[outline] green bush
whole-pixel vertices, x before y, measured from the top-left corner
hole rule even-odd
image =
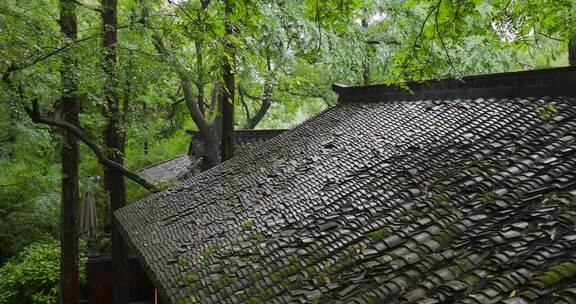
[[[7,262],[0,270],[0,304],[21,304],[38,303],[47,304],[58,303],[59,299],[59,262],[60,250],[58,241],[55,240],[47,243],[35,243],[28,246],[16,257]],[[81,258],[80,267],[80,283],[85,282],[84,261],[85,259]]]

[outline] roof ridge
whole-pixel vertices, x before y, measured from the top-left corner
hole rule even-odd
[[[467,76],[458,78],[433,79],[422,81],[411,81],[405,82],[401,85],[389,85],[383,84],[363,86],[347,86],[333,83],[332,90],[339,94],[338,103],[402,101],[408,101],[428,99],[454,99],[485,98],[509,98],[555,96],[576,96],[576,67],[561,67],[548,69]]]
[[[160,162],[149,165],[143,168],[138,170],[138,172],[142,172],[143,171],[157,166],[171,161],[178,158],[185,156],[189,156],[188,154],[184,153],[182,154],[180,154],[168,159],[161,161]]]
[[[235,129],[234,132],[236,137],[241,138],[248,138],[252,137],[267,138],[270,136],[276,136],[290,129]],[[201,136],[200,131],[194,130],[187,130],[186,133],[190,135],[197,136]]]

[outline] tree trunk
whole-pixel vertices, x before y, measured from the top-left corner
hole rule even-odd
[[[70,132],[64,131],[65,140],[61,150],[62,173],[61,184],[62,191],[61,196],[61,230],[60,241],[61,245],[60,268],[60,302],[64,304],[76,304],[79,299],[78,270],[79,232],[78,233],[79,199],[78,168],[79,164],[79,151],[76,137]],[[75,61],[73,53],[64,54],[61,68],[62,90],[62,96],[60,108],[62,119],[76,126],[79,126],[79,104],[77,96],[77,82],[74,75]],[[77,28],[76,5],[73,0],[60,0],[60,25],[63,36],[73,41],[77,39]]]
[[[364,68],[362,76],[363,78],[363,85],[368,86],[366,85],[370,85],[370,67],[368,63],[364,63]]]
[[[235,81],[233,68],[234,51],[234,47],[230,41],[226,41],[225,49],[226,55],[224,57],[223,70],[224,90],[223,94],[222,125],[221,151],[222,155],[222,161],[228,160],[234,156],[234,145],[235,141],[234,126],[234,99]],[[230,15],[233,13],[232,0],[225,0],[225,30],[227,35],[229,36],[234,34],[233,26],[230,20]]]
[[[190,79],[185,74],[181,74],[180,77],[182,82],[182,86],[187,107],[191,116],[196,124],[201,134],[203,143],[203,156],[202,169],[206,170],[217,165],[219,162],[220,155],[218,147],[218,135],[216,130],[213,125],[208,124],[206,120],[200,111],[197,103],[195,102],[193,97]]]
[[[116,47],[117,39],[117,0],[102,0],[102,16],[104,59],[103,66],[108,79],[105,90],[106,108],[104,112],[107,119],[107,124],[104,136],[105,143],[108,148],[109,158],[118,163],[123,164],[125,140],[122,128],[122,113],[119,100],[118,83],[116,67],[117,63]],[[112,229],[111,242],[112,240],[113,298],[113,304],[129,304],[128,252],[127,248],[118,229],[118,224],[112,213],[126,205],[124,175],[118,170],[105,167],[105,181],[110,198],[110,206]]]
[[[194,43],[195,43],[196,62],[197,74],[197,79],[196,84],[198,92],[197,100],[198,106],[202,114],[206,117],[205,100],[205,78],[203,48],[203,43],[202,38],[197,38]],[[199,11],[197,13],[197,23],[201,30],[202,31],[206,31],[206,29],[204,21],[203,12]],[[204,14],[207,10],[210,0],[201,1],[201,5],[204,12]]]
[[[214,118],[215,114],[216,113],[220,113],[219,105],[221,102],[221,90],[222,90],[221,86],[222,86],[220,82],[216,80],[213,85],[211,95],[211,99],[208,113],[207,118],[210,119]]]
[[[568,50],[569,52],[569,62],[570,66],[576,66],[576,38],[573,38],[569,40]]]
[[[269,109],[271,105],[271,100],[267,97],[266,97],[262,100],[262,104],[257,113],[249,120],[247,125],[246,128],[249,129],[254,129],[264,117]]]
[[[370,85],[370,73],[371,75],[369,59],[365,57],[363,65],[363,70],[362,77],[364,86],[365,85]],[[363,17],[361,21],[361,25],[366,32],[368,28],[368,23],[365,17]],[[368,44],[367,43],[366,47],[369,52],[370,49],[370,45]]]
[[[264,84],[264,88],[262,102],[260,107],[256,114],[252,118],[248,119],[248,123],[246,127],[249,129],[254,129],[259,123],[267,113],[271,105],[272,101],[271,102],[273,86],[270,79],[272,71],[271,58],[269,50],[267,53],[266,60],[268,74],[268,78]]]
[[[182,85],[185,101],[191,117],[195,123],[203,138],[204,150],[202,165],[202,169],[205,170],[217,165],[220,160],[220,155],[218,147],[219,140],[217,130],[214,126],[209,124],[193,95],[191,82],[189,77],[186,72],[182,67],[178,67],[178,72]],[[157,52],[165,58],[169,58],[170,54],[163,42],[160,36],[154,29],[150,27],[147,20],[149,12],[145,2],[141,0],[139,2],[142,9],[142,17],[140,22],[151,30],[154,46]],[[210,2],[209,0],[202,0],[201,3],[204,9],[208,6]]]
[[[196,85],[198,92],[197,101],[200,112],[206,117],[206,112],[204,103],[205,97],[204,71],[203,59],[203,55],[202,50],[203,44],[201,40],[197,39],[195,42],[196,61],[197,69],[197,78]],[[198,20],[199,24],[201,19],[199,15]]]

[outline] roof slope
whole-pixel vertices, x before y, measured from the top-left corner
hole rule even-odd
[[[331,108],[303,124],[219,166],[185,181],[178,186],[121,209],[116,214],[128,239],[137,250],[139,257],[164,298],[174,303],[249,303],[328,302],[353,303],[437,302],[490,303],[506,300],[510,303],[532,303],[553,301],[576,302],[576,107],[576,98],[492,99],[350,103]],[[556,107],[553,112],[544,109],[549,105]],[[541,119],[549,113],[548,123]]]
[[[195,159],[191,158],[186,154],[182,154],[170,159],[161,162],[147,167],[141,170],[138,174],[150,182],[155,183],[173,180],[174,179],[178,179],[185,175],[191,168],[189,167],[196,165]]]
[[[147,167],[141,170],[139,174],[148,181],[154,183],[171,181],[172,180],[179,180],[191,176],[200,172],[200,163],[201,155],[195,155],[191,156],[183,154]],[[253,130],[235,130],[235,148],[237,154],[243,153],[248,149],[286,131],[285,129],[257,129]],[[189,130],[188,133],[195,136],[195,140],[201,136],[198,131]]]
[[[240,153],[244,152],[249,148],[256,145],[264,142],[285,132],[288,129],[240,129],[234,131],[235,135],[235,150]],[[187,133],[193,135],[194,139],[202,140],[201,132],[193,130],[188,130]]]

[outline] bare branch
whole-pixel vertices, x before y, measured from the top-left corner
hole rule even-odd
[[[177,7],[186,17],[185,19],[186,19],[191,22],[194,22],[195,20],[195,18],[194,18],[179,4],[172,0],[168,0],[168,2],[169,4]]]
[[[33,122],[40,123],[64,129],[73,134],[93,151],[100,163],[107,167],[118,171],[128,178],[141,185],[151,192],[158,192],[159,190],[156,186],[147,181],[136,173],[113,161],[107,158],[104,153],[96,143],[91,139],[81,130],[72,124],[65,121],[58,120],[51,118],[42,116],[37,100],[32,100],[32,108],[25,106],[24,109]]]
[[[560,42],[564,42],[564,43],[567,41],[559,38],[553,37],[543,33],[539,32],[537,32],[537,34],[547,38],[553,40]]]

